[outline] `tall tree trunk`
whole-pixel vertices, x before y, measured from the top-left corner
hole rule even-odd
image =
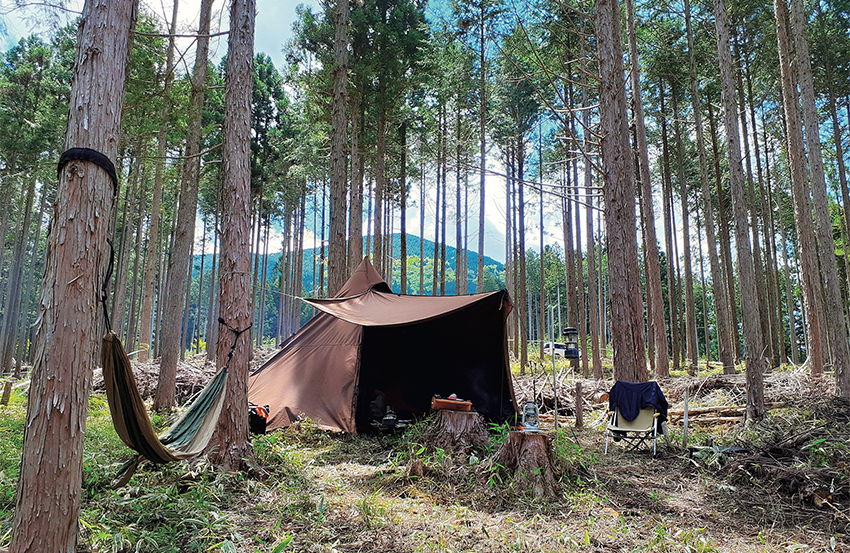
[[[349,259],[349,273],[353,273],[364,257],[363,244],[363,194],[364,166],[365,160],[359,148],[359,140],[364,131],[365,107],[359,100],[362,92],[358,91],[352,94],[352,107],[351,112],[353,120],[351,126],[351,171],[352,175],[350,197],[351,202],[349,220],[349,243],[348,247]]]
[[[661,113],[659,114],[662,140],[662,188],[663,220],[665,232],[666,261],[667,269],[668,297],[670,328],[670,334],[672,350],[672,368],[679,371],[681,358],[680,353],[680,335],[678,291],[678,284],[676,276],[674,243],[675,227],[672,217],[672,189],[670,159],[667,134],[667,116],[665,110],[665,90],[664,83],[662,79],[659,83],[659,95]]]
[[[125,345],[128,351],[134,351],[136,348],[137,340],[138,318],[139,303],[138,299],[140,283],[140,265],[142,265],[143,253],[142,241],[144,213],[145,206],[143,201],[138,201],[136,214],[133,276],[131,289],[130,310]],[[146,181],[143,174],[142,179],[142,186],[139,198],[144,198],[146,189]]]
[[[165,293],[166,284],[169,277],[169,270],[168,263],[169,255],[164,255],[159,258],[158,278],[156,282],[155,296],[158,302],[158,307],[155,312],[156,316],[153,326],[161,334],[163,317],[166,310],[162,304]],[[159,247],[159,251],[164,252],[171,252],[173,249],[176,227],[176,218],[172,218],[169,230],[165,233],[161,233],[161,239]],[[160,340],[156,339],[152,344],[151,355],[154,359],[160,357],[161,353]],[[183,304],[178,304],[174,309],[183,309]],[[163,244],[167,240],[168,244],[167,247]],[[177,198],[175,198],[174,206],[177,204]]]
[[[575,318],[574,313],[577,307],[573,300],[574,294],[571,292],[576,289],[575,268],[575,256],[573,230],[572,202],[569,200],[573,189],[570,185],[571,174],[566,168],[563,175],[562,224],[564,244],[564,262],[566,299],[566,316],[567,326],[573,326]]]
[[[187,341],[190,342],[188,334],[189,327],[188,325],[191,318],[191,279],[194,269],[194,243],[188,263],[187,271],[189,276],[186,280],[185,287],[185,292],[184,296],[185,300],[183,309],[182,326],[180,334],[179,352],[180,360],[184,362],[186,350],[188,348]]]
[[[335,6],[334,41],[333,88],[330,154],[330,187],[331,191],[328,269],[328,295],[333,296],[341,289],[348,277],[348,271],[346,249],[347,191],[347,165],[346,144],[347,120],[348,52],[350,11],[349,0],[336,0]]]
[[[464,174],[464,199],[463,222],[463,271],[464,279],[463,284],[464,294],[469,294],[469,207],[469,175],[466,171]]]
[[[718,355],[725,374],[734,373],[734,360],[731,327],[733,318],[729,308],[729,301],[724,284],[722,270],[717,253],[717,239],[715,233],[714,210],[711,198],[709,179],[709,168],[704,140],[702,120],[702,111],[696,65],[696,54],[691,23],[690,0],[685,0],[685,15],[688,40],[689,62],[689,72],[691,88],[691,101],[695,127],[700,173],[700,184],[703,203],[704,223],[715,307],[715,318],[717,331]],[[707,337],[706,351],[710,351]],[[704,316],[707,322],[708,313],[704,311]],[[707,292],[703,287],[703,297]]]
[[[425,175],[424,164],[420,171],[420,177],[419,188],[420,192],[419,213],[420,232],[419,241],[420,246],[419,255],[419,294],[420,296],[424,295],[424,267],[425,263],[424,252],[425,230],[424,224],[425,220],[424,208],[425,204]]]
[[[455,265],[456,295],[463,295],[467,293],[466,284],[467,279],[464,270],[464,255],[463,240],[462,217],[463,210],[461,188],[462,181],[463,151],[463,145],[461,139],[461,114],[458,108],[455,119],[456,131],[455,174],[456,180],[455,185],[456,191],[455,242],[456,254]]]
[[[586,213],[586,220],[588,275],[588,307],[590,322],[591,343],[593,364],[593,377],[600,380],[603,374],[600,344],[600,331],[598,307],[597,280],[596,255],[595,256],[596,244],[593,225],[593,198],[589,195]],[[592,175],[590,171],[585,171],[585,185],[589,187],[592,183]]]
[[[575,244],[571,248],[572,258],[568,269],[573,272],[572,278],[573,286],[567,290],[568,301],[572,306],[571,315],[568,319],[568,326],[581,329],[581,317],[579,296],[582,292],[583,284],[582,275],[579,269],[580,265],[581,248],[580,241],[581,233],[579,228],[580,224],[580,212],[578,200],[578,159],[575,157],[566,164],[566,174],[570,176],[564,182],[575,194],[569,209],[569,217],[572,235],[575,239]],[[572,149],[577,152],[579,148],[577,137],[576,118],[571,118],[569,122]],[[571,106],[575,104],[575,96],[573,84],[568,81],[568,101]],[[571,359],[570,364],[571,369],[577,374],[579,370],[579,359]]]
[[[387,115],[384,107],[379,106],[378,111],[377,138],[377,150],[375,164],[375,176],[376,184],[375,188],[374,227],[374,249],[373,264],[377,267],[383,267],[384,260],[383,243],[383,203],[386,186],[386,139]],[[378,90],[382,92],[381,84]]]
[[[269,246],[271,222],[267,217],[264,225],[265,231],[263,251],[262,275],[261,279],[259,307],[255,308],[259,311],[257,335],[256,347],[262,347],[263,343],[266,314],[266,294],[268,281]]]
[[[836,104],[831,75],[829,75],[826,82],[830,83],[828,94],[828,103],[832,125],[836,154],[836,158],[838,169],[839,185],[842,201],[843,225],[846,233],[850,234],[850,191],[848,187],[844,157],[843,140],[843,133],[839,121]],[[850,262],[850,243],[845,239],[844,246],[844,251],[845,263]],[[846,269],[847,287],[848,292],[850,295],[850,267]]]
[[[218,339],[218,315],[217,272],[218,251],[219,237],[219,220],[218,211],[214,214],[213,235],[213,241],[212,264],[210,272],[210,290],[208,304],[206,334],[206,352],[208,361],[215,361],[216,347]]]
[[[549,336],[546,332],[546,323],[547,319],[545,313],[546,307],[545,284],[545,247],[544,224],[543,179],[542,135],[541,129],[538,134],[538,167],[539,193],[539,209],[540,251],[539,261],[540,263],[539,286],[539,315],[540,327],[539,331],[541,343],[540,350],[540,359],[542,362],[544,358],[543,347],[543,341]],[[552,354],[554,357],[554,343],[552,346]]]
[[[676,87],[674,86],[671,94],[674,117],[674,129],[677,154],[677,172],[679,183],[680,200],[682,216],[683,253],[684,265],[685,312],[684,316],[687,357],[690,363],[688,367],[688,373],[695,376],[698,366],[698,360],[699,354],[697,346],[697,335],[693,278],[693,273],[691,257],[690,231],[688,209],[687,184],[684,168],[684,153],[683,149]]]
[[[184,168],[182,175],[179,207],[177,215],[175,238],[169,264],[167,285],[162,305],[167,306],[163,310],[162,334],[160,340],[161,361],[160,372],[153,408],[159,410],[168,409],[176,405],[176,385],[177,363],[181,351],[180,340],[181,311],[175,307],[185,303],[186,282],[191,278],[191,252],[193,244],[199,192],[200,149],[203,109],[207,77],[210,26],[213,0],[202,0],[195,60],[191,81],[190,110],[191,116],[186,143]]]
[[[741,138],[741,144],[743,148],[744,173],[746,178],[747,198],[749,212],[754,265],[756,290],[760,307],[760,321],[766,349],[765,354],[768,359],[772,359],[772,343],[770,339],[769,307],[765,279],[760,240],[759,223],[762,219],[760,205],[756,197],[753,176],[747,119],[746,99],[744,93],[743,76],[743,68],[738,66],[735,73],[739,102]],[[740,57],[738,41],[734,39],[734,50],[738,59],[743,63]]]
[[[796,296],[791,279],[791,265],[789,260],[788,251],[790,244],[786,234],[785,225],[780,225],[782,245],[786,298],[786,310],[788,314],[789,333],[791,341],[791,357],[793,365],[799,365],[800,361],[799,354],[799,341],[797,336],[795,315],[796,309]]]
[[[7,237],[10,218],[12,213],[12,209],[0,209],[0,238],[0,266],[2,269],[4,261],[6,248],[5,247],[5,237]],[[13,186],[10,179],[0,179],[0,205],[6,206],[11,204],[13,194]],[[7,167],[7,173],[15,170],[11,167]],[[3,300],[2,288],[0,288],[0,300]],[[5,185],[3,180],[6,181]]]
[[[32,241],[32,250],[28,265],[28,273],[25,281],[26,287],[23,292],[23,307],[19,332],[19,345],[14,374],[15,378],[21,378],[21,365],[24,358],[30,359],[33,352],[32,335],[30,319],[35,292],[37,284],[34,277],[36,264],[40,259],[38,252],[40,242],[42,222],[46,208],[48,192],[47,186],[43,184],[41,190],[38,214],[35,220],[35,234]],[[29,345],[29,352],[25,351]]]
[[[399,129],[400,137],[401,158],[400,163],[400,228],[400,294],[408,294],[407,258],[408,260],[407,243],[407,196],[408,192],[407,181],[407,122],[403,121]]]
[[[140,345],[139,360],[145,362],[151,357],[153,349],[154,331],[154,318],[153,307],[155,294],[156,268],[159,258],[158,245],[160,236],[160,216],[163,188],[168,125],[163,124],[157,135],[157,158],[155,166],[154,188],[150,214],[147,251],[145,260],[140,331]],[[173,80],[173,63],[178,3],[174,1],[166,66],[165,70],[163,95],[166,99],[160,113],[160,121],[167,121],[169,117],[170,104],[168,100]],[[162,309],[163,303],[161,297],[157,303],[157,310]],[[161,336],[157,332],[157,341]],[[179,312],[179,308],[172,309]],[[160,279],[164,278],[160,273]]]
[[[248,376],[248,359],[251,347],[248,331],[252,320],[250,300],[250,265],[248,243],[250,239],[250,148],[254,29],[255,25],[255,0],[233,0],[231,6],[230,27],[225,85],[224,154],[223,164],[222,217],[223,222],[220,274],[220,316],[221,328],[217,348],[217,365],[230,366],[222,413],[208,450],[211,462],[225,470],[241,470],[253,463],[253,454],[248,437],[247,384]]]
[[[523,297],[524,290],[520,280],[520,265],[519,244],[520,236],[518,200],[518,188],[516,180],[515,161],[515,155],[513,148],[509,148],[506,173],[508,177],[513,209],[508,215],[512,222],[512,243],[511,247],[512,257],[511,265],[513,269],[512,279],[518,302]],[[514,357],[520,359],[521,371],[523,371],[522,354],[521,349],[523,332],[526,327],[525,317],[523,316],[525,299],[522,299],[515,321],[514,330]]]
[[[371,179],[367,186],[368,194],[366,219],[367,223],[365,242],[365,251],[368,252],[372,251],[372,224],[373,220],[372,218],[373,204],[374,190],[372,187]],[[373,260],[373,265],[376,263]]]
[[[113,301],[113,306],[110,318],[118,335],[123,336],[126,302],[126,296],[129,284],[128,280],[132,233],[134,228],[135,214],[139,196],[138,191],[142,173],[142,166],[137,156],[136,163],[131,164],[130,170],[131,184],[127,189],[125,201],[125,211],[127,215],[122,225],[122,237],[120,243],[118,269],[116,273]],[[136,142],[135,155],[140,157],[142,140],[140,135]]]
[[[632,183],[634,173],[629,142],[627,106],[625,95],[624,73],[619,4],[616,0],[599,0],[596,6],[596,34],[599,60],[600,130],[602,136],[600,147],[604,185],[606,232],[608,240],[608,267],[611,290],[612,340],[615,345],[614,354],[615,379],[639,382],[647,381],[642,300],[640,286],[636,238],[635,198]]]
[[[722,259],[723,280],[722,285],[725,289],[725,296],[727,300],[726,308],[729,318],[727,330],[731,339],[732,356],[734,364],[729,366],[724,365],[724,374],[735,374],[735,364],[740,363],[740,338],[738,330],[737,318],[738,312],[735,292],[733,267],[731,257],[731,243],[724,191],[722,186],[721,155],[711,101],[707,103],[709,124],[712,143],[712,149],[714,164],[714,172],[717,197],[717,208],[720,239],[720,252]]]
[[[283,232],[280,261],[281,273],[278,287],[279,297],[277,331],[276,344],[278,348],[283,341],[289,337],[289,330],[288,325],[291,295],[290,289],[291,279],[291,249],[292,209],[287,201],[283,209]],[[314,282],[312,290],[314,296],[316,295],[315,274],[316,267],[314,262]],[[314,193],[314,201],[317,194]],[[316,230],[314,224],[314,235]]]
[[[514,243],[513,218],[513,194],[509,172],[508,164],[506,162],[505,175],[505,198],[506,202],[505,211],[505,281],[506,289],[511,291],[516,299],[518,291],[516,283],[513,247]],[[517,324],[517,315],[509,317],[507,333],[511,342],[510,351],[514,353],[516,346],[516,341],[512,339],[515,336]],[[505,158],[509,155],[506,151]]]
[[[326,211],[327,203],[327,183],[323,180],[321,188],[322,192],[321,213],[320,242],[319,269],[319,293],[318,297],[330,297],[325,292],[325,279],[326,281],[325,268],[326,263],[325,248]],[[298,212],[296,207],[294,212],[293,227],[293,234],[298,227],[295,224]],[[293,256],[293,264],[296,260]],[[306,190],[306,182],[305,187]]]
[[[102,312],[97,300],[105,275],[106,243],[116,191],[107,172],[90,161],[74,160],[61,169],[42,288],[36,355],[31,380],[10,549],[11,553],[39,551],[65,553],[76,551],[81,494],[83,449],[90,388],[102,330]],[[87,147],[102,153],[110,160],[116,158],[123,103],[123,89],[130,34],[135,21],[137,3],[130,1],[91,1],[86,2],[80,20],[65,149]]]
[[[441,108],[439,114],[439,126],[437,144],[437,168],[435,187],[434,238],[434,246],[432,260],[432,296],[438,296],[439,276],[439,246],[440,214],[440,205],[441,179],[446,169],[446,165],[443,156],[445,149],[442,147],[445,140],[445,130],[443,109]]]
[[[642,86],[640,78],[633,0],[626,0],[631,84],[631,97],[637,143],[635,145],[639,158],[641,226],[645,241],[644,261],[647,278],[647,301],[650,311],[647,315],[648,332],[652,334],[654,365],[657,376],[666,377],[669,373],[668,343],[664,318],[664,307],[655,221],[646,132],[642,99]]]
[[[479,175],[479,208],[478,212],[479,226],[477,261],[477,286],[476,291],[480,293],[484,292],[484,257],[486,209],[485,194],[486,159],[486,110],[487,106],[486,85],[485,31],[485,16],[486,2],[480,2],[479,31],[480,48],[479,49],[480,77],[479,92],[480,96],[479,113],[479,137],[480,147],[479,162],[480,166]],[[526,286],[523,278],[522,286]]]
[[[735,89],[733,80],[734,70],[731,56],[728,24],[725,0],[714,0],[714,9],[716,33],[721,82],[721,91],[730,176],[730,186],[735,223],[735,233],[740,285],[745,348],[747,393],[747,413],[749,418],[761,419],[765,412],[764,401],[763,374],[768,364],[764,356],[764,341],[759,322],[761,318],[755,281],[755,270],[750,246],[743,173],[737,116],[738,107],[735,98]]]
[[[196,355],[200,350],[201,330],[201,308],[203,299],[206,250],[207,219],[206,216],[202,216],[202,225],[201,244],[200,248],[201,254],[201,261],[199,270],[198,289],[198,293],[196,302],[197,308],[196,320],[194,336],[195,350]]]
[[[741,71],[745,79],[749,101],[754,156],[755,160],[758,186],[758,194],[755,200],[755,205],[759,212],[764,238],[765,289],[767,298],[765,313],[767,320],[767,331],[766,342],[770,343],[771,361],[771,366],[779,366],[781,337],[780,310],[778,304],[778,286],[776,273],[775,252],[775,246],[772,221],[772,212],[769,206],[770,198],[766,193],[758,137],[757,123],[755,111],[755,99],[753,94],[752,77],[748,62],[746,67]]]
[[[516,224],[519,250],[517,251],[519,276],[517,287],[519,295],[520,314],[519,320],[520,344],[520,367],[521,375],[524,375],[529,361],[528,356],[528,344],[530,329],[528,322],[528,292],[525,235],[525,206],[523,177],[524,151],[514,143],[514,173],[516,177],[514,184],[517,190],[517,196],[516,203],[518,220]],[[479,261],[482,256],[479,252]]]
[[[833,322],[827,325],[832,353],[831,359],[835,376],[837,394],[841,397],[850,398],[850,345],[848,341],[847,325],[838,323],[844,317],[832,230],[832,222],[829,209],[819,133],[818,118],[806,29],[807,22],[805,8],[801,0],[791,0],[791,27],[797,58],[797,68],[801,93],[802,108],[809,165],[817,235],[818,250],[824,289],[826,319]]]
[[[576,266],[578,302],[577,306],[578,316],[578,326],[580,347],[585,350],[587,345],[587,326],[585,285],[584,274],[582,246],[582,234],[580,213],[581,209],[578,201],[575,206],[576,222],[575,232],[576,238]],[[581,355],[582,374],[585,378],[589,378],[589,372],[590,368],[587,354]],[[579,198],[579,188],[576,180],[576,198]],[[590,196],[586,191],[585,200],[590,201]]]
[[[708,320],[708,311],[707,292],[704,267],[704,257],[702,245],[702,239],[698,240],[700,276],[700,282],[702,293],[703,328],[704,334],[706,370],[710,370],[711,354],[711,343]],[[698,216],[696,220],[697,226],[697,236],[701,236],[700,229],[701,224]]]
[[[798,254],[800,258],[803,294],[807,321],[807,353],[812,375],[819,375],[823,373],[826,350],[823,340],[823,325],[831,326],[823,320],[822,289],[818,266],[817,245],[812,216],[812,206],[806,169],[805,153],[799,108],[796,79],[792,67],[792,52],[789,34],[788,9],[785,0],[775,0],[774,4],[780,65],[784,112],[788,145],[788,154],[791,167],[791,184],[798,243]]]
[[[10,275],[6,292],[6,302],[2,324],[0,328],[0,374],[12,371],[13,367],[12,360],[13,356],[22,300],[21,291],[22,287],[23,273],[25,267],[24,258],[28,241],[29,230],[31,226],[35,194],[35,178],[30,176],[24,205],[24,214],[15,238],[14,251],[11,265],[9,271]]]
[[[593,173],[589,157],[584,157],[584,188],[587,194],[586,221],[588,276],[588,309],[590,321],[591,345],[593,364],[593,377],[601,380],[603,375],[600,339],[599,295],[597,290],[598,282],[596,262],[596,238],[594,234],[593,216],[594,218],[592,189],[593,183]],[[587,85],[587,72],[583,71],[581,76],[583,87],[582,101],[584,109],[582,114],[583,122],[583,146],[585,155],[589,156],[592,149],[590,132],[590,107],[594,101],[591,90]],[[652,229],[648,230],[648,223],[644,222],[643,226],[644,238],[655,234],[654,216],[652,216]],[[661,363],[667,368],[667,361],[660,361],[658,353],[654,352],[656,367]],[[666,333],[664,327],[662,310],[660,328],[666,345]],[[583,60],[586,55],[584,41],[581,42],[580,54]],[[645,129],[643,118],[639,117],[635,124]],[[645,253],[645,264],[651,263],[651,254]],[[641,217],[645,216],[645,206],[641,202]],[[655,247],[655,266],[658,267],[657,247]],[[660,271],[657,290],[660,296]],[[668,358],[665,345],[664,350],[664,359]],[[654,329],[656,340],[658,328]],[[636,60],[632,55],[630,49],[630,58]],[[656,314],[653,310],[651,318]],[[651,201],[647,206],[652,207]]]
[[[778,253],[779,249],[776,243],[777,233],[774,214],[773,201],[774,197],[770,167],[771,152],[770,143],[767,138],[767,130],[765,126],[764,131],[765,157],[765,170],[767,191],[766,196],[769,232],[774,262],[772,268],[774,275],[776,289],[774,293],[777,301],[776,321],[778,338],[778,346],[780,363],[787,363],[787,352],[785,344],[785,335],[781,302],[780,287],[780,280]],[[782,246],[784,256],[787,261],[787,254],[784,238]],[[793,311],[789,311],[789,322],[793,317]],[[790,295],[786,302],[792,302]],[[795,338],[792,344],[796,344]],[[793,334],[793,330],[788,334]]]
[[[606,243],[608,241],[603,232],[603,224],[602,222],[604,210],[600,210],[597,214],[597,226],[600,230],[600,243],[598,248],[599,286],[598,300],[599,300],[598,308],[600,316],[600,343],[603,357],[607,357],[608,353],[608,321],[606,285],[608,278],[608,272],[604,260],[604,256],[606,248],[601,241],[603,236]]]
[[[441,203],[439,207],[441,209],[440,224],[440,231],[441,235],[440,246],[440,295],[444,296],[446,292],[446,274],[447,262],[446,258],[447,238],[446,234],[447,228],[447,190],[448,156],[448,130],[446,127],[443,158],[445,166],[442,175],[442,180]]]

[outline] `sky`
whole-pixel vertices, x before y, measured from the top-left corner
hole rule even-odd
[[[318,0],[257,0],[255,51],[267,53],[278,67],[282,67],[284,60],[282,49],[284,44],[292,35],[292,25],[295,20],[297,6],[305,5],[317,12],[320,8]],[[32,33],[48,35],[50,31],[72,21],[80,12],[83,4],[82,0],[64,0],[65,10],[40,11],[36,8],[15,8],[15,0],[0,0],[0,24],[5,30],[1,38],[5,51],[22,37]],[[505,209],[504,179],[496,174],[486,178],[486,210],[485,255],[503,262],[505,251],[504,239]],[[420,217],[424,215],[426,228],[425,237],[434,239],[433,221],[434,201],[433,190],[426,189],[426,205],[424,210],[419,209],[419,191],[416,183],[411,183],[407,228],[411,234],[419,234]],[[178,34],[190,34],[197,29],[200,0],[180,0],[178,12]],[[526,238],[528,248],[539,250],[540,236],[536,194],[530,192],[529,226]],[[173,5],[171,0],[142,0],[141,9],[164,20],[170,19]],[[213,33],[228,29],[229,4],[226,0],[215,0],[212,28]],[[477,186],[473,185],[475,192],[470,190],[469,204],[472,217],[468,224],[470,249],[477,249],[477,213],[478,199]],[[545,223],[546,244],[562,243],[562,233],[554,208],[546,208],[553,213]],[[184,70],[188,71],[192,63],[192,39],[179,39],[177,48],[186,54],[181,57]],[[226,36],[211,41],[211,56],[221,59],[226,50]],[[488,161],[488,168],[499,173],[505,170],[492,155]],[[454,245],[454,221],[449,219],[447,227],[447,242]],[[313,244],[313,235],[309,230],[305,242]],[[470,183],[477,183],[477,175],[470,175]],[[554,203],[555,199],[548,199],[546,203]],[[271,245],[280,244],[274,238]]]
[[[16,3],[22,0],[0,0],[0,29],[4,32],[0,36],[4,52],[21,38],[30,34],[49,34],[51,27],[60,26],[68,23],[80,13],[83,4],[82,0],[64,0],[65,10],[52,9],[48,12],[32,7],[17,8]],[[255,50],[269,55],[279,67],[283,62],[282,45],[291,35],[291,28],[296,16],[296,6],[303,4],[318,9],[318,0],[257,0],[257,8]],[[178,26],[183,34],[196,29],[200,0],[182,0],[178,7]],[[142,0],[141,9],[155,14],[162,18],[171,17],[173,3],[169,0]],[[214,20],[212,26],[221,30],[227,30],[229,4],[222,0],[216,0],[214,6]],[[214,55],[222,56],[226,48],[226,38],[221,38],[214,50]]]

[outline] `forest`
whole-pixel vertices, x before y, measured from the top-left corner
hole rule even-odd
[[[249,360],[281,345],[316,313],[300,297],[333,298],[366,255],[397,294],[460,295],[507,289],[514,305],[507,327],[509,356],[517,377],[534,380],[544,362],[542,343],[577,328],[582,356],[562,366],[574,378],[595,381],[739,376],[743,422],[756,425],[769,418],[771,379],[783,371],[805,375],[823,398],[850,398],[850,195],[846,167],[850,114],[850,5],[846,1],[634,0],[451,0],[329,0],[296,6],[294,25],[280,45],[284,63],[253,49],[255,17],[264,16],[253,0],[167,5],[88,1],[77,19],[21,39],[3,53],[0,70],[0,349],[3,382],[32,379],[29,398],[65,398],[52,386],[80,386],[60,411],[85,429],[88,396],[104,329],[114,330],[136,367],[155,365],[158,379],[149,407],[159,414],[177,406],[178,371],[195,358],[231,370],[223,411],[240,413],[218,427],[213,465],[243,471],[254,462],[243,416]],[[19,503],[41,488],[45,475],[21,470],[11,544],[17,553],[39,532]],[[84,456],[74,431],[55,442],[57,459],[74,450],[67,465],[78,472]],[[52,424],[40,417],[30,404],[23,456]],[[72,497],[72,519],[79,507],[79,474],[54,493]],[[16,6],[46,20],[55,6]],[[71,154],[75,150],[103,152],[106,162]],[[74,544],[66,529],[50,543]]]
[[[251,265],[256,344],[280,342],[307,320],[294,296],[330,296],[366,254],[398,291],[417,294],[464,293],[507,287],[519,310],[511,330],[514,354],[528,365],[528,343],[549,335],[543,311],[557,304],[556,337],[566,326],[579,328],[594,361],[613,334],[608,267],[610,242],[600,161],[599,58],[590,21],[577,6],[555,3],[517,7],[488,2],[427,6],[410,1],[351,7],[345,97],[347,118],[342,133],[334,121],[334,21],[329,12],[300,5],[281,68],[262,52],[255,55],[251,115]],[[746,306],[757,307],[765,357],[770,366],[808,361],[816,374],[832,366],[842,327],[825,322],[847,317],[848,275],[845,154],[848,115],[847,11],[839,2],[800,7],[802,20],[779,34],[773,5],[729,5],[729,69],[720,69],[713,6],[650,4],[627,10],[624,41],[633,165],[640,300],[648,361],[653,372],[717,360],[730,371],[744,359]],[[159,357],[163,305],[183,305],[180,351],[214,342],[216,258],[219,232],[224,60],[207,71],[200,135],[197,199],[182,197],[193,86],[187,59],[195,50],[168,41],[168,21],[142,6],[127,64],[126,96],[118,162],[122,184],[114,215],[111,319],[132,352]],[[75,45],[73,25],[43,36],[30,35],[3,55],[2,199],[10,208],[0,214],[3,370],[18,373],[31,356],[48,223],[56,186],[49,161],[60,153]],[[741,167],[730,163],[725,101],[734,102]],[[783,75],[780,70],[800,55],[800,40],[809,52],[809,76]],[[478,257],[488,233],[497,235],[499,250],[483,254],[507,261],[486,271]],[[192,271],[179,291],[167,287],[171,273]],[[738,260],[741,244],[751,253],[752,280]],[[344,153],[344,174],[327,160],[334,147]],[[790,94],[800,104],[792,121],[782,98]],[[198,222],[178,229],[181,208]],[[821,140],[807,141],[806,120]],[[732,78],[724,100],[721,75]],[[784,54],[775,47],[777,36],[786,38]],[[751,282],[754,302],[741,301]]]

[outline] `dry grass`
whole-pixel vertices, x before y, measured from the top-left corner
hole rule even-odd
[[[769,402],[786,404],[757,425],[733,424],[694,426],[690,443],[705,447],[696,457],[681,445],[681,428],[672,428],[672,440],[662,444],[656,459],[645,453],[624,453],[615,445],[608,456],[602,456],[604,406],[585,413],[586,428],[563,431],[555,438],[555,457],[562,493],[556,501],[537,502],[514,482],[499,477],[486,460],[493,450],[452,454],[420,444],[424,429],[415,427],[403,436],[343,437],[324,434],[307,426],[279,435],[280,445],[300,455],[302,482],[295,498],[290,487],[270,490],[262,503],[279,514],[290,551],[382,552],[387,551],[536,551],[733,551],[737,553],[780,551],[850,551],[846,450],[848,407],[837,400],[809,401],[809,394],[829,387],[824,381],[813,381],[796,370],[770,374],[765,382]],[[675,409],[688,388],[691,406],[741,405],[743,376],[703,378],[680,377],[662,384]],[[732,453],[722,448],[731,445],[744,446],[747,453]],[[411,462],[422,463],[419,471],[410,472]]]
[[[97,484],[86,501],[87,519],[97,513],[99,525],[83,531],[90,551],[109,551],[97,543],[120,543],[115,551],[163,551],[138,541],[145,534],[122,517],[151,505],[167,505],[183,526],[190,517],[209,526],[197,529],[173,551],[306,552],[488,552],[504,551],[557,552],[710,551],[744,553],[783,551],[850,552],[850,456],[850,404],[830,398],[833,391],[830,378],[812,379],[803,369],[776,371],[764,377],[766,402],[777,405],[762,422],[746,424],[728,416],[692,415],[688,446],[701,446],[699,452],[683,448],[681,422],[672,423],[670,440],[661,440],[657,458],[645,453],[624,453],[617,443],[603,456],[606,405],[598,395],[611,387],[611,381],[583,380],[565,370],[558,381],[561,430],[554,438],[554,457],[561,493],[555,501],[536,501],[521,485],[494,469],[490,461],[507,429],[491,428],[490,444],[481,450],[452,453],[427,445],[427,422],[418,423],[402,433],[372,436],[342,436],[321,431],[307,423],[253,440],[259,468],[255,475],[222,475],[202,463],[142,470],[128,488],[113,497]],[[698,378],[681,374],[661,383],[672,410],[683,410],[686,392],[690,409],[740,407],[746,403],[743,375],[723,376],[715,369]],[[539,371],[516,379],[517,400],[535,396],[544,409],[543,421],[553,422],[544,410],[555,404],[551,376]],[[181,368],[182,397],[190,397],[214,371],[199,356]],[[572,429],[576,383],[581,381],[585,428]],[[142,390],[153,389],[157,367],[153,364],[135,366]],[[158,532],[165,534],[175,524],[162,513],[147,513]]]

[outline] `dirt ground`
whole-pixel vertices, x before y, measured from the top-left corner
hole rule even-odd
[[[585,412],[583,429],[570,428],[553,442],[559,494],[555,501],[534,500],[519,480],[504,476],[487,461],[488,452],[450,452],[430,449],[414,436],[345,437],[321,434],[307,428],[289,429],[278,438],[279,445],[297,457],[299,484],[268,489],[262,502],[282,509],[276,533],[290,536],[286,551],[405,552],[581,551],[586,552],[674,551],[769,552],[775,551],[850,552],[850,497],[847,454],[850,403],[829,398],[829,379],[812,380],[803,370],[767,375],[765,386],[767,403],[774,406],[762,423],[745,424],[719,407],[745,405],[744,376],[699,378],[681,377],[661,383],[671,405],[670,437],[659,441],[658,454],[625,452],[620,444],[611,443],[608,455],[603,455],[606,406],[598,403]],[[682,443],[683,424],[672,414],[683,409],[686,390],[690,409],[715,411],[690,418],[688,450]]]

